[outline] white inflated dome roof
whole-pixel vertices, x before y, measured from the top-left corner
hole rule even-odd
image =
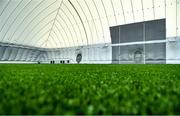
[[[165,18],[166,12],[166,7],[176,4],[177,0],[0,0],[0,42],[5,43],[11,43],[32,46],[46,48],[57,48],[77,46],[81,46],[111,42],[110,35],[109,27],[117,25],[125,24],[144,21],[149,20]]]

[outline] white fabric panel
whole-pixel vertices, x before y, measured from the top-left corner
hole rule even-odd
[[[112,5],[111,0],[105,0],[107,1],[102,1],[104,5],[107,17],[107,18],[109,22],[110,27],[111,26],[116,25],[116,22],[114,14],[115,16],[115,14],[113,10],[113,5],[112,7],[113,3]]]
[[[142,15],[144,15],[143,12],[145,12],[141,9],[143,9],[142,2],[142,0],[132,0],[133,7],[134,11],[135,22],[140,22],[144,20],[144,16]]]
[[[177,36],[180,36],[180,0],[178,0],[177,3]]]
[[[1,16],[4,10],[5,10],[7,5],[8,5],[9,1],[7,0],[3,0],[5,1],[1,1],[0,3],[1,5],[0,10],[0,14]]]
[[[131,0],[122,0],[122,2],[124,10],[126,22],[128,24],[129,23],[133,23],[134,22],[134,18],[133,15],[134,15],[132,11]]]
[[[156,19],[160,19],[165,18],[165,5],[164,1],[166,0],[154,0],[155,13],[155,17]]]
[[[16,3],[18,3],[16,7],[14,9],[10,14],[6,20],[6,23],[4,23],[2,28],[1,28],[5,33],[4,32],[2,38],[3,40],[7,40],[10,38],[7,36],[11,35],[7,32],[11,32],[11,28],[12,30],[11,25],[12,27],[15,21],[16,21],[20,14],[18,13],[22,13],[24,8],[29,2],[28,0],[26,1],[21,1],[19,0],[19,2],[16,1]]]
[[[155,19],[154,14],[154,13],[153,9],[154,11],[153,6],[153,0],[143,0],[143,5],[144,13],[144,17],[145,21],[151,20]]]
[[[119,25],[150,20],[166,18],[167,26],[167,37],[172,37],[180,35],[179,23],[178,19],[180,19],[179,10],[180,12],[180,0],[1,0],[0,5],[0,42],[13,43],[46,48],[62,48],[78,46],[83,46],[96,44],[109,43],[111,42],[109,27]]]
[[[6,25],[9,24],[11,15],[11,12],[13,16],[14,14],[14,12],[18,10],[15,10],[18,5],[21,1],[19,0],[16,1],[13,1],[9,3],[7,7],[2,14],[0,18],[1,23],[0,24],[0,32],[3,32],[4,35],[6,33],[6,29],[7,29]],[[2,35],[0,40],[2,41],[3,40]]]
[[[53,10],[55,12],[57,4],[51,4],[55,1],[51,0],[48,2],[42,2],[39,6],[39,2],[35,1],[33,2],[36,2],[36,7],[29,12],[30,13],[25,13],[24,16],[23,20],[19,26],[15,31],[15,35],[10,39],[13,39],[17,41],[18,39],[21,43],[23,39],[28,39],[26,38],[22,38],[24,37],[31,31],[33,27],[37,25],[44,18],[49,16]]]
[[[120,0],[112,0],[114,9],[117,22],[116,26],[117,25],[120,25],[124,23],[125,23],[124,18],[123,12]]]
[[[167,34],[166,32],[167,36],[168,37],[175,37],[176,35],[176,3],[175,5],[176,1],[177,0],[166,0],[166,6],[167,4],[166,9],[166,24]]]
[[[42,21],[44,17],[45,18],[45,17],[55,17],[55,13],[57,12],[57,8],[58,8],[58,3],[56,3],[55,5],[48,7],[48,9],[45,9],[45,10],[42,9],[44,11],[42,12],[40,14],[38,13],[37,15],[35,15],[35,17],[33,17],[33,19],[30,20],[25,28],[24,28],[23,33],[22,35],[18,36],[18,38],[24,38],[23,40],[19,40],[19,41],[23,41],[23,40],[25,41],[24,39],[27,39],[27,41],[29,41],[29,39],[32,39],[30,38],[28,39],[26,37],[27,34],[29,34],[29,32],[31,32],[31,30],[34,30],[34,27],[39,24],[40,22],[44,22]],[[44,20],[52,20],[52,18],[49,19],[48,18]],[[26,43],[23,44],[27,45]],[[53,15],[50,14],[53,13]],[[29,25],[31,25],[29,26]],[[50,26],[51,27],[51,26]]]
[[[54,17],[56,13],[55,11],[53,14],[49,15],[49,17],[48,17],[44,20],[33,26],[29,32],[29,34],[28,32],[25,36],[25,38],[27,38],[24,43],[26,45],[30,44],[31,45],[33,41],[34,43],[39,39],[45,39],[43,38],[39,38],[39,37],[50,29],[51,29],[53,22],[54,21],[52,17]],[[39,28],[36,28],[37,27]]]

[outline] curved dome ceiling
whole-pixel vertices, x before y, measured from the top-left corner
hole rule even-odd
[[[65,47],[80,46],[103,43],[111,43],[109,27],[117,25],[137,22],[162,18],[165,18],[165,6],[169,5],[176,4],[177,0],[0,0],[0,42],[7,43],[11,43],[46,48],[60,48]]]

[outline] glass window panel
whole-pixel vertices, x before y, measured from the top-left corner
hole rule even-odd
[[[143,64],[144,62],[144,46],[142,45],[132,45],[128,46],[121,46],[120,49],[120,54],[119,59],[120,57],[120,63],[122,64],[126,63],[127,64],[129,63],[134,64],[132,63],[137,64]]]
[[[163,19],[161,20],[149,21],[145,23],[145,37],[146,41],[153,40],[165,40],[166,38],[166,33],[165,20]]]
[[[110,28],[111,34],[111,38],[112,44],[115,44],[120,43],[120,36],[119,38],[120,34],[120,27],[118,26],[114,27],[112,27]]]
[[[146,59],[146,63],[163,63],[163,65],[166,61],[166,43],[156,43],[154,44],[146,44],[145,47],[146,48],[145,51],[146,49],[145,55]]]
[[[119,63],[119,59],[120,47],[118,46],[116,47],[112,47],[112,63],[114,64],[118,64]]]
[[[120,26],[120,43],[134,42],[143,41],[143,23],[136,23],[132,24],[124,25]]]

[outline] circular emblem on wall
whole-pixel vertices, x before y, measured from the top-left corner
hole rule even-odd
[[[81,62],[82,58],[82,54],[80,53],[78,53],[76,57],[76,60],[78,64]]]
[[[134,54],[134,59],[135,63],[139,63],[138,64],[142,63],[143,59],[143,51],[140,49],[139,49],[135,51]]]

